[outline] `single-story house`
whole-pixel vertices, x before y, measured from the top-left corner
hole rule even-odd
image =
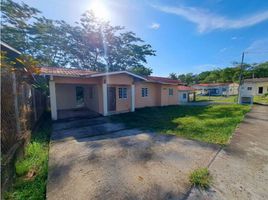
[[[259,95],[263,95],[267,93],[268,93],[268,77],[266,78],[258,78],[248,79],[244,79],[243,84],[241,86],[241,93],[245,94],[249,94],[253,96]]]
[[[203,84],[196,84],[191,87],[196,88],[194,89],[198,90],[198,94],[203,95],[217,96],[226,95],[237,95],[238,93],[238,86],[240,86],[236,83],[205,83]]]
[[[162,106],[179,104],[179,99],[177,87],[182,84],[180,81],[162,77],[148,76],[140,76],[127,71],[105,72],[105,73],[87,70],[53,67],[42,67],[40,70],[40,75],[49,77],[49,81],[50,99],[52,119],[55,120],[66,117],[71,113],[63,112],[81,108],[82,109],[93,111],[102,115],[105,116],[118,113],[134,111],[138,108],[153,106]]]
[[[194,88],[189,86],[180,85],[176,88],[178,89],[179,101],[180,102],[185,103],[193,101],[195,101],[195,90]]]
[[[266,78],[262,78],[244,79],[244,80],[241,86],[240,91],[240,102],[243,103],[252,103],[253,101],[253,97],[256,96],[264,95],[264,94],[268,93],[268,77]]]

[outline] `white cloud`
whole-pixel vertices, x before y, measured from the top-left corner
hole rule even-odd
[[[158,30],[160,28],[160,24],[158,23],[152,23],[149,28],[156,30]]]
[[[230,39],[233,40],[237,40],[238,38],[234,36]]]
[[[224,16],[218,15],[203,9],[192,7],[188,7],[180,6],[176,7],[164,6],[157,6],[153,5],[153,7],[163,12],[174,14],[180,16],[197,25],[198,30],[200,33],[212,31],[218,29],[237,29],[245,27],[253,26],[254,25],[262,22],[268,20],[268,10],[267,10],[263,12],[255,13],[254,15],[248,16],[238,19],[231,19]]]
[[[268,38],[262,38],[264,39],[259,39],[252,42],[246,49],[246,51],[250,53],[251,52],[268,52]]]

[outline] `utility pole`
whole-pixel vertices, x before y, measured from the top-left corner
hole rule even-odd
[[[240,70],[239,82],[238,93],[238,105],[240,102],[241,94],[240,90],[241,91],[242,78],[243,68],[244,60],[244,56],[245,52],[242,52],[242,56]]]

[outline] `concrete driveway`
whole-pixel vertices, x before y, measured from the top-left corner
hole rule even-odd
[[[54,128],[49,155],[49,169],[47,189],[47,199],[50,200],[70,199],[77,200],[101,199],[105,200],[117,199],[115,200],[126,199],[183,199],[190,188],[188,178],[189,172],[196,168],[207,166],[220,148],[217,146],[184,139],[172,136],[166,136],[149,132],[145,132],[135,129],[125,129],[124,125],[118,124],[110,123],[107,118],[97,118],[95,119],[84,119],[54,124]]]
[[[209,191],[200,191],[196,189],[193,189],[189,196],[188,200],[193,200],[197,199],[202,200],[264,200],[268,200],[268,189],[267,191],[268,183],[268,106],[253,106],[252,111],[247,114],[244,121],[240,124],[233,137],[230,144],[225,148],[221,150],[209,168],[214,178],[213,185]]]

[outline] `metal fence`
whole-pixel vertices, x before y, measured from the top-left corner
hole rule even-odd
[[[20,71],[15,72],[7,68],[2,68],[1,71],[1,151],[2,155],[1,170],[1,177],[2,189],[5,190],[12,181],[15,174],[15,163],[18,157],[23,154],[25,145],[29,139],[31,131],[34,127],[37,122],[40,118],[46,108],[46,97],[41,91],[36,89],[32,87],[31,82],[32,80]]]

